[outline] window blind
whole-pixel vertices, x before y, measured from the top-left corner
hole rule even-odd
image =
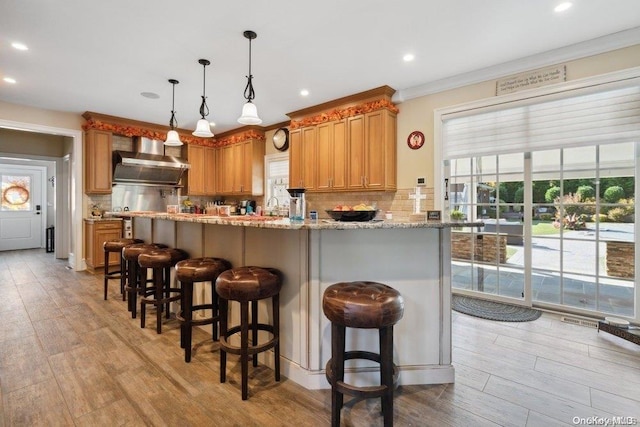
[[[516,102],[449,114],[442,117],[443,159],[517,152],[528,152],[553,148],[640,141],[640,83],[634,82],[611,84],[542,96]]]

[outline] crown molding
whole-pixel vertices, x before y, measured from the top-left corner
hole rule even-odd
[[[460,74],[413,87],[399,90],[395,94],[391,100],[395,103],[400,103],[404,101],[469,85],[499,78],[568,61],[575,60],[635,45],[640,43],[640,26],[630,29],[534,55],[503,63],[473,71]]]

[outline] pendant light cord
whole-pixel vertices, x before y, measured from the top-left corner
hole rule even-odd
[[[244,97],[248,102],[252,102],[252,101],[255,97],[255,92],[253,87],[252,82],[253,77],[251,71],[251,60],[252,56],[251,51],[251,42],[252,38],[249,38],[249,74],[247,77],[248,81],[244,91]]]
[[[207,63],[203,64],[203,90],[202,101],[199,112],[203,120],[206,116],[209,115],[209,109],[206,103],[206,95],[205,97],[206,91],[206,64]]]
[[[172,87],[171,102],[171,119],[169,119],[169,126],[172,130],[176,127],[178,126],[178,120],[176,120],[175,101],[176,103],[176,84],[179,81],[175,80],[172,79],[168,81],[170,82]]]

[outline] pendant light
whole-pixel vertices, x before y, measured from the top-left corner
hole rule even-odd
[[[169,125],[170,129],[167,134],[167,137],[163,145],[170,146],[179,146],[183,145],[182,141],[180,140],[178,132],[174,130],[176,125],[175,112],[174,106],[175,98],[175,85],[179,83],[179,81],[174,79],[167,80],[172,84],[172,108],[170,121]]]
[[[197,123],[196,130],[192,133],[194,136],[207,138],[212,137],[215,135],[211,131],[209,121],[205,118],[209,113],[209,109],[206,103],[206,66],[210,65],[210,61],[206,59],[198,59],[199,64],[203,65],[203,89],[202,102],[199,110],[201,117]]]
[[[244,97],[247,101],[243,107],[241,116],[238,120],[238,123],[250,125],[257,125],[262,123],[262,120],[258,117],[257,108],[251,101],[255,98],[255,94],[252,83],[251,64],[251,41],[257,37],[257,34],[253,31],[248,30],[243,32],[243,36],[249,40],[249,73],[247,77],[248,81],[244,93]]]

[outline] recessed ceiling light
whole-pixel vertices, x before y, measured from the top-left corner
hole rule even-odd
[[[300,95],[303,96],[307,96],[309,95],[309,91],[305,89],[303,89],[300,91]]]
[[[151,99],[158,99],[160,96],[158,94],[151,92],[141,92],[141,96]]]
[[[409,62],[414,60],[415,59],[415,55],[413,54],[406,54],[403,56],[403,60],[406,62]]]
[[[12,45],[12,47],[18,50],[24,51],[28,50],[28,48],[25,44],[18,42],[14,42],[10,45]]]
[[[559,4],[554,8],[555,13],[556,12],[562,12],[567,10],[572,7],[572,3],[570,2],[564,2]]]
[[[17,83],[17,82],[14,78],[8,77],[4,77],[3,80],[8,83],[13,84]]]

